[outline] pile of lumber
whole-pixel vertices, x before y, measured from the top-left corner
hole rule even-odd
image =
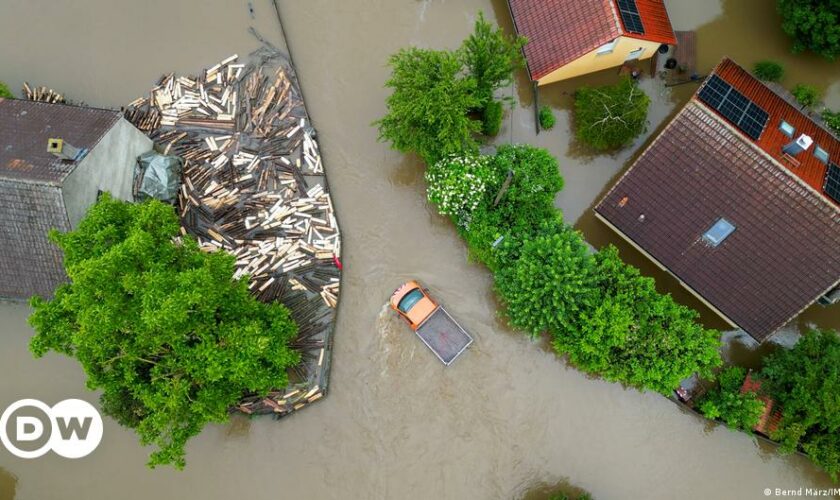
[[[27,100],[50,103],[57,103],[62,104],[66,103],[64,96],[52,89],[42,86],[37,86],[31,87],[28,82],[24,82],[22,90],[24,95]]]
[[[243,64],[233,55],[195,77],[164,75],[147,95],[127,105],[124,116],[153,139],[161,153],[179,155],[184,161],[183,177],[178,200],[182,234],[194,236],[204,251],[227,251],[236,257],[236,279],[248,277],[251,293],[264,302],[280,301],[289,308],[300,329],[293,347],[301,352],[303,362],[292,370],[290,387],[276,390],[265,397],[246,396],[236,408],[245,413],[270,413],[282,416],[322,397],[326,388],[330,342],[340,287],[341,239],[315,133],[309,122],[293,69],[283,63],[274,65],[264,56],[258,64]]]

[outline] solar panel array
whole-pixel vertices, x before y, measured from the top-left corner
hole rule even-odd
[[[633,33],[644,34],[645,32],[642,22],[635,0],[619,0],[617,2],[622,20],[626,30]]]
[[[840,202],[840,167],[833,163],[829,165],[826,175],[826,178],[824,188],[825,193],[835,201]]]
[[[746,134],[754,140],[758,140],[766,125],[769,118],[768,113],[730,85],[718,76],[713,74],[705,84],[699,94],[699,98],[708,105],[717,111]]]

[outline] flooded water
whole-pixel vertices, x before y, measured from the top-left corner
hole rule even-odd
[[[467,262],[465,248],[450,224],[425,203],[421,165],[379,144],[370,123],[383,114],[388,55],[407,45],[455,48],[470,31],[478,9],[510,26],[505,2],[484,0],[278,0],[309,110],[318,131],[344,236],[343,290],[335,339],[330,394],[323,401],[283,421],[236,418],[230,425],[209,427],[189,444],[186,471],[145,469],[147,451],[139,447],[133,434],[106,418],[104,442],[92,456],[73,462],[49,456],[33,461],[21,461],[0,450],[0,467],[17,476],[16,499],[283,498],[343,499],[518,498],[547,485],[572,484],[600,499],[760,499],[765,488],[830,487],[830,480],[802,457],[781,457],[742,434],[711,426],[655,394],[644,394],[586,376],[564,364],[540,344],[505,329],[497,319],[491,277],[484,268]],[[246,0],[114,2],[86,0],[56,4],[43,0],[6,0],[0,26],[0,77],[16,86],[24,79],[62,89],[69,96],[100,106],[119,106],[144,93],[162,72],[193,72],[234,52],[244,54],[257,47],[246,28],[251,24],[276,44],[282,43],[271,1],[253,0],[255,20],[250,17]],[[569,105],[574,83],[549,87],[540,98],[555,107],[559,123],[553,131],[535,136],[529,89],[508,89],[524,101],[510,113],[499,139],[547,146],[558,157],[568,185],[557,204],[597,246],[616,239],[587,220],[590,205],[632,156],[633,147],[610,157],[588,155],[570,141]],[[54,354],[35,361],[28,352],[27,306],[6,304],[0,307],[0,407],[26,396],[53,402],[73,396],[95,401],[76,362]],[[423,281],[477,341],[452,367],[446,368],[384,306],[393,288],[411,277]],[[670,0],[677,29],[705,29],[740,4],[761,5],[757,0],[710,1]],[[641,84],[654,97],[648,138],[684,100],[649,78]],[[712,33],[733,42],[742,36],[728,20]],[[810,82],[836,88],[840,75],[820,76],[809,70]],[[659,278],[659,273],[623,249],[625,256]],[[695,305],[667,281],[661,285],[691,305]],[[743,25],[753,14],[738,7],[737,12]],[[585,81],[610,80],[603,73]],[[774,40],[784,36],[767,28]]]

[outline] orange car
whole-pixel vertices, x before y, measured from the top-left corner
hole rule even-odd
[[[390,306],[404,319],[420,338],[436,355],[448,367],[473,341],[472,337],[436,302],[429,296],[428,291],[415,281],[409,281],[397,289],[390,298]]]

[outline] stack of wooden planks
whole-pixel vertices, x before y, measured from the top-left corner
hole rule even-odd
[[[22,88],[24,96],[27,100],[50,103],[55,103],[64,104],[66,101],[63,95],[52,89],[42,86],[36,86],[32,87],[25,81]]]
[[[341,237],[327,185],[318,144],[308,118],[293,69],[283,64],[272,66],[265,56],[258,64],[242,64],[233,55],[195,77],[164,75],[147,95],[127,105],[124,116],[153,139],[161,152],[180,156],[185,161],[178,203],[182,234],[194,236],[205,251],[225,250],[236,257],[236,278],[248,278],[250,291],[262,301],[282,301],[290,310],[300,329],[293,346],[301,352],[303,362],[291,372],[292,385],[263,397],[255,395],[244,397],[237,409],[246,413],[271,413],[282,416],[322,397],[326,388],[330,342],[340,286]]]

